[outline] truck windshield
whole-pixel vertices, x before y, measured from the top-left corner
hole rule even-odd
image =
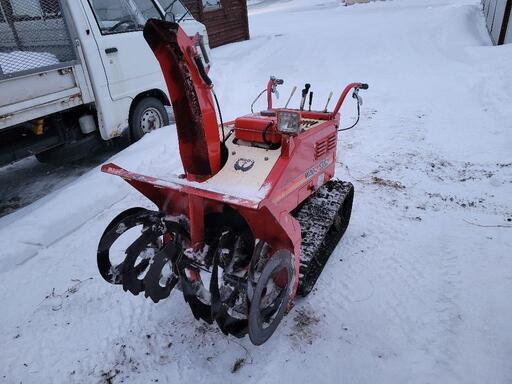
[[[125,32],[138,31],[142,30],[146,21],[150,18],[161,18],[162,16],[152,0],[91,0],[91,5],[94,12],[102,34],[109,34]]]
[[[166,15],[170,14],[174,15],[175,22],[178,22],[184,20],[193,20],[193,17],[185,6],[178,0],[160,0],[160,3]]]

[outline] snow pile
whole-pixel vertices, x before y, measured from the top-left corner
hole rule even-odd
[[[0,72],[7,74],[29,70],[54,65],[60,63],[57,57],[51,53],[43,52],[13,51],[15,52],[4,53],[0,52]]]
[[[369,82],[360,126],[339,136],[337,176],[356,185],[352,222],[310,296],[296,304],[269,342],[260,347],[222,335],[217,328],[196,322],[178,292],[157,305],[104,283],[96,271],[96,245],[107,223],[122,210],[135,206],[153,207],[151,203],[119,178],[92,171],[66,188],[0,220],[0,301],[3,309],[0,319],[0,376],[6,383],[75,382],[150,383],[179,382],[188,377],[199,383],[281,383],[304,382],[327,383],[503,383],[512,382],[512,339],[510,293],[512,289],[512,158],[512,46],[491,47],[479,0],[398,0],[345,7],[337,0],[266,0],[250,8],[251,40],[213,49],[213,77],[226,121],[246,112],[271,75],[284,78],[283,96],[295,85],[312,84],[314,108],[322,108],[331,90],[338,92],[350,81]],[[181,171],[173,127],[153,133],[111,160],[128,170],[166,179]],[[354,104],[343,107],[342,126],[353,122]],[[297,94],[291,104],[299,104]]]

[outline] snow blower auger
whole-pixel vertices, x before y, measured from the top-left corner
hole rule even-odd
[[[248,334],[255,345],[261,345],[272,335],[286,312],[291,310],[296,293],[305,297],[312,289],[331,253],[347,228],[352,210],[353,185],[334,179],[336,154],[341,105],[350,91],[360,102],[358,91],[369,87],[365,84],[351,83],[344,89],[333,112],[311,110],[312,92],[309,97],[309,111],[304,110],[309,87],[304,90],[300,109],[272,108],[272,95],[283,81],[272,77],[266,87],[268,110],[250,114],[224,124],[219,109],[220,127],[217,122],[213,86],[203,62],[206,55],[199,36],[189,38],[177,24],[158,20],[148,20],[144,35],[162,67],[172,101],[176,121],[179,149],[185,174],[169,180],[164,180],[132,173],[114,164],[103,165],[102,171],[121,177],[157,205],[158,212],[136,207],[123,212],[108,225],[99,243],[97,257],[99,271],[105,280],[137,295],[142,292],[156,303],[169,296],[174,286],[181,290],[195,317],[211,324],[216,322],[223,333],[241,337]],[[119,265],[111,262],[111,246],[135,231],[138,236],[123,254],[124,260]]]

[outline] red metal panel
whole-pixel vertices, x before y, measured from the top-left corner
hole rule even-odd
[[[219,133],[216,114],[211,89],[211,82],[207,83],[201,70],[203,64],[195,62],[198,56],[193,39],[189,38],[177,24],[158,20],[152,19],[147,22],[144,32],[144,36],[160,63],[172,101],[178,134],[181,159],[188,179],[203,179],[213,175],[219,171],[221,154]]]

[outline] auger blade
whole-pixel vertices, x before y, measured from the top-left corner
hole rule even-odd
[[[197,320],[201,319],[208,323],[208,324],[212,324],[213,322],[211,306],[202,302],[198,298],[196,294],[197,291],[190,280],[186,276],[184,270],[181,277],[181,285],[185,301],[188,303],[194,316]]]
[[[171,268],[171,275],[166,277],[164,284],[162,286],[162,273],[166,265],[170,266],[172,262],[181,251],[180,246],[175,240],[170,241],[154,256],[153,261],[143,281],[145,289],[145,296],[151,298],[156,303],[163,299],[167,298],[170,294],[172,290],[176,285],[178,283],[179,279],[172,267]]]
[[[214,263],[210,283],[211,303],[212,301],[211,310],[211,316],[217,323],[222,332],[227,335],[231,334],[239,338],[244,337],[248,331],[248,323],[247,319],[239,319],[232,316],[228,313],[229,308],[228,303],[238,296],[239,292],[236,288],[225,303],[221,300],[218,281],[218,254],[214,259]]]
[[[126,291],[130,291],[132,294],[137,295],[144,290],[144,286],[143,281],[138,278],[141,273],[146,270],[150,263],[150,260],[146,258],[142,260],[139,264],[136,264],[137,260],[145,250],[147,250],[149,245],[155,236],[154,232],[149,230],[142,233],[140,237],[127,248],[126,253],[126,257],[123,262],[123,270],[122,274],[123,288]]]
[[[113,244],[126,232],[130,229],[140,225],[145,226],[151,226],[158,223],[160,219],[160,214],[143,208],[138,207],[126,210],[113,219],[106,228],[102,236],[98,245],[97,256],[97,263],[98,269],[102,277],[108,282],[112,284],[123,284],[123,274],[125,270],[124,261],[116,265],[112,265],[110,258],[110,250]]]

